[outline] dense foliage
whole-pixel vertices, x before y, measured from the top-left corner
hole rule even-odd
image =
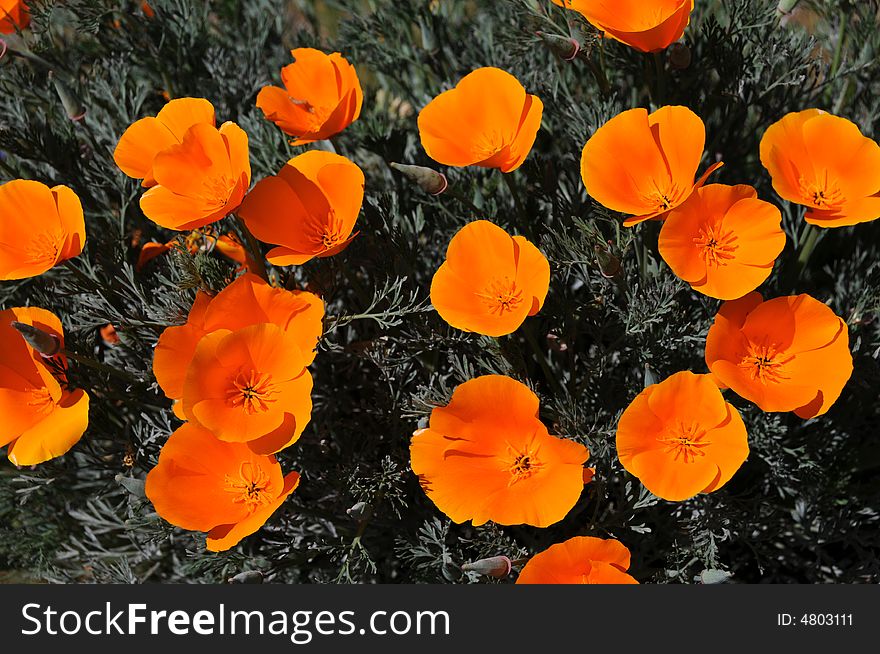
[[[880,447],[876,438],[880,416],[880,222],[820,231],[813,250],[800,208],[776,197],[757,154],[764,129],[788,112],[819,106],[851,120],[872,138],[880,138],[880,8],[875,1],[803,0],[785,17],[770,0],[698,0],[683,42],[655,58],[612,42],[600,43],[593,27],[546,0],[273,0],[197,2],[154,0],[155,17],[145,16],[138,1],[33,1],[33,27],[24,37],[32,59],[7,53],[0,63],[0,182],[19,177],[72,186],[84,204],[89,243],[83,256],[38,278],[0,284],[0,307],[35,305],[53,310],[64,322],[69,348],[106,366],[72,365],[73,382],[93,396],[89,432],[70,454],[28,470],[0,461],[0,571],[0,579],[90,582],[219,582],[249,570],[278,582],[482,582],[486,579],[460,571],[461,563],[499,554],[521,559],[574,535],[614,536],[632,550],[631,574],[643,583],[731,579],[738,582],[866,582],[880,579]],[[255,106],[255,97],[300,45],[342,52],[357,69],[366,94],[362,117],[329,144],[365,169],[366,198],[353,244],[338,256],[271,271],[280,285],[318,292],[327,302],[325,331],[314,367],[313,419],[298,444],[279,455],[284,469],[302,472],[300,487],[262,530],[228,553],[206,553],[203,536],[173,528],[158,517],[143,493],[143,480],[177,421],[151,375],[152,350],[164,326],[183,323],[197,288],[219,290],[234,276],[235,264],[217,254],[176,249],[135,271],[140,245],[176,237],[146,220],[138,207],[139,184],[119,171],[111,156],[119,136],[133,120],[155,113],[169,97],[208,97],[221,120],[234,120],[249,134],[254,181],[273,173],[297,151]],[[815,420],[764,412],[730,393],[725,397],[742,411],[752,449],[748,460],[725,488],[678,504],[657,499],[620,467],[613,439],[619,414],[645,385],[681,370],[706,371],[702,345],[719,303],[696,293],[675,277],[657,254],[657,223],[630,228],[585,195],[579,172],[580,151],[593,130],[625,108],[686,104],[706,122],[708,163],[724,159],[714,181],[751,184],[781,208],[789,243],[762,291],[766,297],[810,292],[848,322],[856,372],[831,412]],[[487,372],[510,374],[536,389],[549,432],[585,443],[597,475],[565,520],[549,528],[454,525],[433,506],[409,469],[409,438],[457,384]],[[545,104],[542,129],[526,164],[511,176],[480,168],[448,169],[449,191],[431,197],[388,166],[391,161],[432,166],[420,145],[415,115],[431,98],[477,67],[491,65],[510,71]],[[428,288],[453,233],[478,216],[534,241],[550,259],[553,276],[545,307],[514,335],[497,339],[461,332],[446,325],[430,307]],[[536,32],[576,37],[584,46],[575,61],[563,61]],[[112,322],[120,344],[105,345],[98,330]],[[85,119],[71,122],[61,98],[86,110]],[[237,224],[227,217],[219,231],[234,231]]]

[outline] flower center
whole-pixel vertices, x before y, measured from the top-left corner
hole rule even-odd
[[[500,132],[491,131],[486,131],[479,136],[472,145],[474,153],[483,161],[490,159],[504,149],[506,145],[505,140]]]
[[[25,248],[25,254],[32,263],[54,265],[58,259],[65,237],[64,231],[57,229],[52,231],[35,233]]]
[[[269,489],[271,482],[269,475],[261,467],[250,462],[244,462],[240,465],[238,476],[225,474],[223,490],[234,495],[233,502],[245,504],[249,511],[253,511],[262,505],[270,504],[274,497]]]
[[[813,206],[819,209],[826,210],[830,210],[839,207],[845,203],[846,199],[836,182],[828,179],[828,174],[826,170],[824,179],[820,179],[809,180],[803,177],[800,178],[799,183],[804,198]]]
[[[506,312],[513,312],[517,309],[522,301],[523,292],[517,288],[515,282],[506,276],[494,280],[486,287],[482,293],[477,293],[478,297],[482,298],[490,313],[495,314],[502,315]]]
[[[705,456],[704,448],[712,443],[706,439],[707,432],[699,424],[693,423],[687,424],[681,421],[678,426],[673,428],[667,432],[667,436],[657,439],[667,447],[663,452],[673,454],[673,460],[677,461],[681,458],[684,463],[693,463],[700,457]]]
[[[699,250],[702,258],[707,266],[712,267],[726,266],[730,260],[734,258],[735,252],[739,246],[735,244],[737,238],[731,231],[723,231],[720,225],[706,225],[700,228],[699,236],[692,240]]]
[[[235,407],[241,407],[249,414],[268,411],[271,404],[276,401],[273,397],[277,392],[270,375],[251,371],[247,373],[241,371],[233,381],[233,386],[227,393],[229,402]]]
[[[779,383],[790,378],[784,372],[784,366],[792,357],[787,357],[774,345],[758,345],[749,343],[745,353],[738,367],[745,369],[751,379],[765,384],[770,383]]]
[[[235,188],[235,180],[223,175],[206,179],[203,183],[205,198],[209,204],[215,207],[216,211],[226,206]]]
[[[27,402],[27,406],[32,407],[39,412],[49,412],[55,403],[47,387],[43,386],[42,387],[32,388],[30,391],[30,396]]]
[[[669,210],[677,203],[680,192],[678,188],[675,184],[670,182],[662,187],[656,180],[651,180],[655,190],[649,192],[642,197],[648,205],[654,206],[656,211],[660,212],[664,212]]]
[[[533,447],[531,443],[523,448],[517,448],[508,443],[508,449],[504,467],[510,473],[511,477],[508,484],[510,486],[517,482],[528,478],[540,470],[544,466],[537,457],[538,451],[538,447]]]

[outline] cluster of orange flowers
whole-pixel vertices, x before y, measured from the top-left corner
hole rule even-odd
[[[243,274],[215,296],[199,290],[185,324],[165,329],[154,352],[153,374],[184,424],[170,436],[146,482],[146,492],[161,517],[185,529],[207,532],[208,550],[226,550],[261,527],[300,482],[296,471],[283,476],[274,454],[295,443],[310,419],[312,379],[308,369],[323,331],[324,302],[313,293],[275,288],[263,276],[263,254],[230,234],[216,238],[212,223],[237,213],[243,234],[272,246],[265,258],[275,266],[297,265],[340,252],[352,241],[364,194],[364,172],[349,159],[320,149],[304,152],[252,187],[247,133],[232,121],[217,126],[214,107],[204,98],[171,99],[156,116],[138,119],[121,136],[114,155],[119,168],[146,188],[139,202],[145,216],[162,227],[189,233],[186,248],[206,240],[239,263]],[[686,107],[667,106],[649,114],[644,108],[622,112],[597,130],[582,149],[581,175],[588,194],[603,206],[626,215],[624,226],[660,219],[659,251],[674,273],[701,293],[724,301],[706,338],[707,375],[683,371],[644,389],[620,417],[616,446],[621,464],[656,495],[676,502],[727,484],[748,455],[748,437],[740,414],[721,394],[726,387],[766,411],[791,411],[806,419],[823,414],[834,403],[853,370],[846,323],[822,303],[806,295],[765,300],[754,290],[767,279],[786,243],[779,212],[750,186],[704,185],[719,161],[697,178],[706,138],[702,120]],[[539,399],[523,382],[491,374],[458,385],[448,405],[433,409],[429,425],[411,437],[411,465],[428,497],[453,521],[546,527],[566,517],[593,476],[586,446],[551,435],[539,417]],[[0,428],[0,442],[17,465],[34,464],[65,453],[82,435],[88,423],[88,394],[68,387],[63,334],[59,319],[43,309],[8,309],[0,314],[0,413],[11,418]],[[806,221],[829,228],[880,218],[880,147],[846,120],[814,109],[786,116],[763,135],[760,156],[782,198],[807,206]],[[533,243],[486,220],[474,220],[455,233],[431,285],[431,301],[442,318],[453,328],[494,337],[510,335],[542,308],[552,279],[549,262]],[[425,153],[442,165],[496,168],[506,175],[524,164],[540,128],[544,105],[513,76],[496,68],[479,68],[424,107],[417,120]],[[81,253],[86,236],[82,207],[70,188],[17,179],[0,187],[0,280],[36,276]],[[280,73],[284,86],[261,89],[256,104],[297,146],[330,138],[358,118],[364,98],[355,69],[340,55],[302,48]],[[694,4],[692,0],[553,1],[580,13],[607,36],[646,52],[661,50],[682,36]],[[628,573],[629,551],[617,541],[578,536],[534,556],[519,576],[519,583],[637,583]],[[1,0],[0,28],[27,25],[23,4]],[[142,252],[140,266],[172,246],[155,242]]]

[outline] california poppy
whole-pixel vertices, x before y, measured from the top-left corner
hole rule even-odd
[[[475,526],[491,520],[502,525],[524,524],[545,527],[561,520],[577,502],[584,486],[584,463],[589,456],[588,450],[578,443],[549,435],[545,425],[538,419],[539,399],[527,386],[509,377],[490,375],[469,380],[455,388],[449,405],[433,409],[428,428],[415,432],[410,447],[412,471],[419,476],[421,486],[439,509],[457,523],[471,520]]]
[[[506,174],[520,167],[530,152],[541,124],[543,105],[539,97],[527,93],[515,76],[497,68],[485,67],[476,70],[462,78],[455,88],[442,93],[431,101],[418,115],[418,125],[422,144],[429,157],[442,164],[461,167],[473,165],[499,169]]]
[[[647,387],[635,398],[621,416],[616,435],[618,457],[624,468],[640,480],[647,489],[659,497],[673,501],[685,500],[698,494],[715,491],[729,481],[749,454],[746,429],[738,411],[724,399],[719,389],[708,375],[697,375],[684,370],[661,382]]]
[[[270,323],[259,323],[236,330],[220,329],[205,336],[198,342],[184,380],[181,409],[187,419],[208,429],[220,440],[238,442],[252,442],[253,451],[264,453],[276,452],[293,443],[299,436],[310,419],[312,379],[306,368],[306,354],[300,349],[298,336]]]
[[[82,389],[70,389],[67,384],[66,373],[67,363],[65,355],[44,356],[30,347],[11,323],[16,322],[39,329],[56,340],[59,352],[64,348],[64,335],[60,320],[53,314],[43,309],[29,307],[0,310],[0,417],[0,447],[8,445],[7,457],[17,466],[34,465],[64,454],[80,440],[88,425],[89,396]]]
[[[281,69],[281,78],[285,88],[270,86],[263,87],[258,94],[256,103],[268,119],[274,123],[285,133],[293,137],[292,145],[302,145],[329,138],[342,131],[359,117],[363,101],[363,93],[354,67],[340,53],[326,54],[313,48],[301,48],[290,51],[295,61]]]
[[[553,545],[546,550],[533,556],[524,567],[517,578],[516,584],[639,584],[636,580],[626,572],[630,565],[630,551],[617,540],[585,537],[573,537],[564,542]]]
[[[26,28],[30,22],[30,15],[26,3],[21,0],[0,0],[0,34],[10,34]]]
[[[689,16],[694,7],[694,0],[553,0],[555,4],[572,9],[582,14],[590,23],[603,32],[605,36],[617,40],[643,52],[654,52],[662,50],[681,38],[689,22]]]
[[[785,199],[807,207],[805,218],[806,222],[825,227],[838,227],[852,225],[880,218],[880,145],[863,135],[857,126],[849,121],[817,109],[811,109],[787,115],[767,129],[761,141],[760,150],[761,161],[770,173],[774,189]]]
[[[299,474],[294,471],[282,476],[281,468],[274,456],[257,455],[244,444],[220,441],[208,431],[194,424],[184,424],[168,438],[160,453],[158,464],[147,474],[145,492],[159,515],[168,522],[183,529],[207,532],[207,550],[212,551],[226,551],[258,530],[296,488],[299,482]]]
[[[676,275],[688,283],[696,290],[711,297],[727,300],[738,298],[755,289],[766,280],[772,271],[775,260],[785,247],[786,237],[781,228],[781,213],[775,206],[758,199],[756,191],[750,186],[732,186],[712,184],[696,190],[686,202],[668,213],[659,236],[659,252]]]
[[[720,162],[710,166],[698,180],[694,181],[703,153],[705,142],[705,128],[701,119],[688,108],[679,106],[665,106],[650,114],[643,107],[625,111],[608,121],[593,134],[584,147],[581,162],[581,175],[589,195],[607,208],[632,215],[622,223],[627,227],[654,218],[661,218],[688,199],[694,190],[702,186],[710,174],[721,166]]]
[[[707,365],[716,379],[765,411],[772,412],[794,411],[798,416],[805,419],[824,414],[838,398],[853,370],[847,325],[829,307],[806,294],[763,300],[759,293],[754,292],[740,299],[724,303],[707,335],[705,356]]]
[[[143,180],[143,187],[151,187],[157,184],[153,170],[153,163],[157,154],[173,146],[181,144],[188,129],[198,123],[215,126],[215,112],[211,102],[202,98],[179,98],[168,102],[155,117],[146,117],[135,122],[123,133],[114,152],[114,159],[118,167],[129,177]]]
[[[477,220],[462,227],[449,243],[446,260],[434,275],[431,287],[431,302],[442,318],[455,328],[496,337],[512,333],[522,324],[527,316],[535,315],[540,311],[549,288],[550,270],[548,261],[536,247],[522,236],[511,236],[501,228],[486,220]]]
[[[82,252],[86,237],[83,212],[79,197],[69,188],[61,185],[51,188],[39,182],[19,179],[0,185],[0,280],[12,280],[38,276],[64,261],[76,257]]]
[[[200,290],[185,325],[166,328],[160,337],[154,353],[153,370],[159,385],[168,397],[177,401],[175,412],[183,419],[189,418],[181,403],[196,350],[202,340],[212,334],[238,332],[247,326],[272,325],[285,332],[285,337],[278,337],[301,357],[302,366],[293,373],[299,373],[314,360],[316,345],[323,331],[324,306],[320,298],[311,293],[274,288],[253,274],[244,274],[213,298]],[[282,411],[283,428],[271,438],[250,443],[257,451],[277,451],[296,441],[309,420],[304,408],[311,403],[306,397],[310,391],[311,378],[306,372],[306,377],[298,378],[299,398],[294,411]],[[196,379],[191,379],[195,394],[189,399],[189,404],[206,399]],[[231,393],[237,387],[232,379],[229,388],[228,403],[232,406],[237,396]],[[215,377],[219,372],[200,369],[207,377]],[[275,335],[265,341],[271,344]]]
[[[342,251],[353,238],[352,232],[362,205],[364,193],[364,175],[360,168],[349,160],[336,154],[313,149],[292,159],[276,175],[263,178],[247,196],[239,211],[248,228],[258,240],[277,245],[267,253],[268,260],[275,265],[281,266],[302,264],[315,257],[327,257]]]

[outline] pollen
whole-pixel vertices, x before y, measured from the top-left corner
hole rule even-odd
[[[274,495],[270,490],[271,480],[261,466],[250,462],[242,462],[237,476],[226,474],[224,480],[224,491],[234,495],[233,502],[245,504],[249,511],[253,511],[260,507],[272,502]]]
[[[277,392],[270,376],[253,371],[246,372],[240,372],[233,381],[232,387],[227,393],[229,401],[233,407],[242,407],[249,415],[267,411],[276,400],[274,396]]]
[[[494,279],[482,292],[476,294],[481,298],[491,314],[500,316],[517,310],[523,298],[523,291],[517,288],[516,283],[508,277]]]

